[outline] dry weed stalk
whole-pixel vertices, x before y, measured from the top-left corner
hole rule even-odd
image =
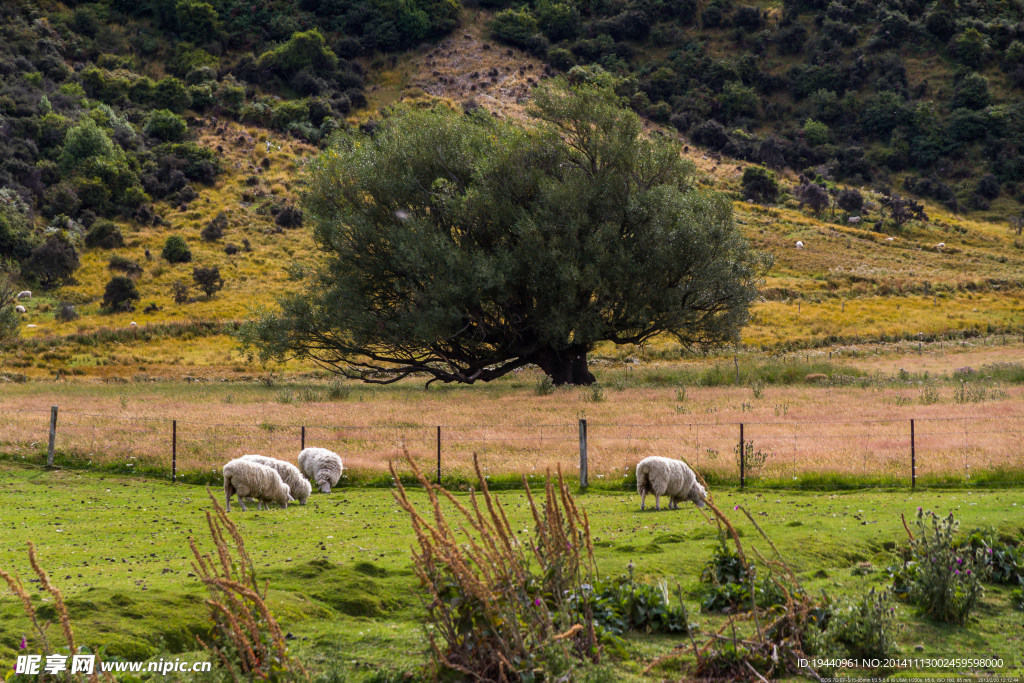
[[[734,527],[728,518],[710,500],[706,503],[735,545],[738,557],[751,579],[751,609],[747,612],[734,614],[715,632],[709,634],[701,646],[691,638],[693,661],[688,674],[698,679],[723,680],[766,680],[799,673],[820,680],[816,672],[800,664],[801,659],[809,659],[804,649],[810,636],[808,628],[815,627],[813,612],[818,606],[808,598],[797,577],[781,555],[775,545],[746,509],[741,506],[735,507],[743,512],[773,551],[773,556],[767,560],[756,548],[752,548],[760,563],[770,571],[769,578],[784,598],[783,606],[765,610],[757,607],[754,595],[753,571]],[[652,662],[645,670],[645,674],[662,663],[687,656],[685,650],[678,648],[672,652]],[[753,621],[752,633],[746,636],[737,636],[737,626],[741,627]],[[763,624],[764,617],[773,617],[771,623]]]
[[[214,627],[213,636],[209,644],[198,638],[201,645],[215,654],[233,680],[247,679],[303,680],[309,677],[301,664],[289,657],[283,633],[266,603],[268,581],[260,587],[253,562],[247,552],[241,534],[217,500],[208,490],[215,511],[205,513],[217,556],[200,553],[194,539],[188,539],[195,559],[192,564],[199,579],[210,590],[211,598],[206,600]]]
[[[587,591],[597,578],[587,514],[577,508],[559,470],[555,481],[548,472],[544,500],[538,506],[524,476],[523,483],[535,526],[533,539],[521,541],[511,527],[501,502],[491,494],[474,453],[474,466],[480,485],[480,495],[471,490],[467,507],[445,489],[428,481],[406,454],[414,474],[429,498],[430,512],[423,514],[412,504],[393,464],[389,464],[397,485],[396,500],[410,516],[418,547],[413,550],[414,569],[428,592],[428,635],[436,665],[482,681],[506,681],[544,669],[545,659],[557,651],[565,658],[597,661],[600,655]],[[453,506],[459,520],[450,522],[442,508],[442,498]],[[570,603],[574,596],[579,606]]]
[[[78,653],[75,642],[69,613],[62,594],[58,588],[51,583],[48,575],[39,562],[34,544],[30,540],[27,544],[30,565],[39,578],[40,586],[53,597],[55,611],[60,623],[67,646],[68,652],[74,654]],[[0,569],[0,575],[22,602],[24,612],[28,616],[37,635],[43,656],[48,656],[55,653],[46,635],[50,622],[39,623],[37,611],[33,605],[31,597],[18,578]],[[40,680],[46,680],[59,678],[51,674],[42,674]],[[88,676],[90,681],[99,681],[98,675],[94,672]],[[65,679],[71,681],[71,675],[69,670],[65,672]],[[105,674],[105,680],[113,680],[110,674]]]

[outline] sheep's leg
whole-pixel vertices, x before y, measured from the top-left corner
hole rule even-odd
[[[645,489],[641,494],[641,511],[645,511],[645,501],[647,493]]]
[[[243,511],[247,511],[244,498],[241,494],[238,494],[238,499]]]
[[[660,494],[656,491],[655,490],[656,502],[656,511],[660,511]]]

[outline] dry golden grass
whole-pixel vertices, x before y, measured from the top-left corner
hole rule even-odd
[[[172,418],[178,421],[177,457],[179,470],[211,470],[246,452],[294,460],[300,448],[300,425],[306,425],[306,443],[339,451],[349,469],[380,473],[407,448],[423,469],[433,471],[436,454],[436,425],[442,425],[443,471],[469,473],[472,453],[478,452],[486,474],[541,473],[559,463],[569,473],[578,466],[578,417],[588,418],[590,473],[598,479],[622,478],[645,455],[681,456],[703,472],[735,476],[740,422],[752,449],[749,474],[781,478],[813,473],[909,475],[909,420],[915,418],[919,474],[968,474],[977,469],[1019,466],[1024,419],[1020,406],[1024,391],[1019,385],[989,385],[977,402],[956,403],[956,384],[917,380],[872,382],[867,386],[707,387],[681,386],[614,388],[618,376],[629,386],[628,369],[608,372],[604,389],[564,388],[539,396],[533,388],[542,375],[531,370],[490,386],[423,389],[414,384],[380,388],[353,386],[344,398],[329,401],[324,384],[270,386],[216,382],[100,384],[90,382],[7,384],[0,399],[0,413],[5,424],[0,451],[35,455],[45,445],[50,405],[60,405],[58,448],[95,461],[170,466]],[[945,362],[947,371],[983,356],[951,355]],[[887,357],[857,358],[867,367],[889,362]],[[917,356],[902,356],[908,367]],[[938,367],[933,359],[919,367]]]

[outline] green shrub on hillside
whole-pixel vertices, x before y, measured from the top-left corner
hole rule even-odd
[[[166,142],[177,142],[183,140],[187,134],[187,125],[184,119],[171,111],[166,109],[158,109],[151,113],[143,129],[146,134]]]
[[[177,235],[171,235],[166,240],[161,255],[164,259],[171,263],[181,263],[191,261],[192,255],[184,239]]]

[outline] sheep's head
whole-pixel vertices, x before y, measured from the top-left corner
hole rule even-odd
[[[695,482],[691,490],[689,498],[698,508],[704,508],[707,500],[707,493],[704,487],[700,484]]]

